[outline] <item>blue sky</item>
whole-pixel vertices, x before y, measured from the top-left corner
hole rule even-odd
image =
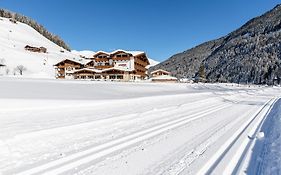
[[[162,61],[177,53],[188,49],[206,41],[214,39],[223,36],[236,29],[252,18],[260,15],[277,5],[281,0],[45,0],[0,0],[0,7],[29,16],[44,26],[51,32],[60,36],[70,45],[72,49],[81,50],[91,50],[95,51],[100,50],[111,51],[115,49],[138,50],[145,50],[149,56],[155,60]]]

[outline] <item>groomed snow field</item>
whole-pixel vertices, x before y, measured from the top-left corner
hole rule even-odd
[[[278,99],[281,91],[279,87],[252,86],[229,84],[191,84],[135,83],[106,82],[36,79],[0,78],[0,174],[6,175],[13,174],[25,175],[42,174],[54,175],[59,174],[129,175],[142,174],[158,175],[179,174],[243,174],[255,171],[261,174],[280,174],[280,107],[281,103]]]

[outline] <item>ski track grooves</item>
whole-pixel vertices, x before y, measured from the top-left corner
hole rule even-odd
[[[171,173],[165,173],[168,174],[184,174],[185,169],[189,166],[207,150],[209,146],[210,146],[218,140],[225,132],[220,132],[222,131],[226,131],[228,130],[238,123],[251,113],[253,111],[249,111],[243,115],[242,116],[235,119],[231,118],[227,118],[218,123],[212,127],[196,136],[196,139],[198,139],[201,137],[205,139],[200,139],[201,141],[196,144],[192,149],[188,151],[188,154],[186,154],[180,159],[178,161],[168,168],[166,168],[173,172]],[[163,173],[159,173],[159,174],[165,174]],[[206,135],[208,135],[207,139]]]
[[[84,151],[78,152],[66,157],[53,161],[47,163],[16,174],[20,175],[43,174],[60,174],[74,169],[97,159],[121,150],[127,147],[134,145],[138,143],[156,136],[165,132],[176,128],[198,119],[202,118],[210,114],[221,110],[231,106],[231,104],[221,104],[221,105],[207,109],[197,113],[186,116],[182,116],[182,117],[175,120],[164,123],[145,130],[128,135],[123,137],[97,146]]]
[[[226,141],[224,145],[221,146],[221,150],[220,148],[214,155],[197,173],[198,175],[205,174],[212,174],[213,172],[233,146],[241,136],[242,134],[246,132],[246,131],[255,120],[265,111],[266,112],[265,116],[271,108],[271,107],[274,103],[277,100],[274,98],[266,102],[251,118],[234,133],[232,137],[230,137],[230,139]],[[225,167],[228,169],[227,173],[233,172],[235,169],[233,170],[229,170],[233,167]],[[233,157],[237,157],[237,154],[236,156],[234,155]],[[261,122],[263,121],[259,121],[258,124]],[[241,163],[240,161],[236,163]],[[261,117],[264,118],[264,115]],[[248,148],[244,148],[244,150],[246,149]],[[235,166],[239,166],[241,165],[237,165]],[[242,154],[240,157],[240,159],[242,155],[243,156]],[[248,151],[250,150],[245,150]],[[235,160],[230,160],[233,161]],[[268,106],[268,110],[267,108]]]

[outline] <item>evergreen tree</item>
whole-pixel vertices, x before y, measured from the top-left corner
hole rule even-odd
[[[199,73],[198,71],[199,75],[199,81],[204,82],[206,81],[206,79],[205,66],[202,62],[199,68]]]

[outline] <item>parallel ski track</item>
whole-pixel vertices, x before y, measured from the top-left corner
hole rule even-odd
[[[221,162],[222,160],[241,136],[241,135],[245,133],[247,129],[251,126],[258,117],[260,117],[259,115],[266,110],[266,114],[267,114],[276,100],[277,99],[273,98],[266,102],[250,119],[236,131],[232,137],[228,140],[225,143],[219,151],[205,164],[199,172],[197,172],[198,175],[205,174],[213,174],[213,173],[216,168]],[[243,154],[245,154],[246,155],[249,150],[248,151],[248,146],[244,149]],[[236,166],[232,172],[235,174],[236,171],[237,173],[237,167],[241,166],[240,165],[236,165]],[[238,162],[239,163],[241,163],[243,158],[244,158],[242,154]],[[258,123],[259,126],[262,121],[263,121],[266,116],[266,115],[261,117],[264,119]],[[270,107],[267,109],[265,108]]]
[[[175,162],[169,164],[173,164],[171,165],[160,171],[159,175],[162,174],[169,174],[170,171],[175,171],[171,174],[190,174],[185,171],[189,171],[186,168],[189,166],[204,153],[208,148],[209,147],[218,140],[219,140],[222,135],[238,123],[242,121],[246,117],[254,113],[254,110],[250,110],[239,117],[226,118],[223,120],[215,124],[215,125],[208,129],[195,136],[193,141],[191,142],[195,142],[195,146],[190,151],[183,150],[179,153],[183,157]],[[186,154],[182,152],[184,151],[187,153]],[[177,168],[179,170],[174,170]],[[168,172],[167,170],[168,168],[169,170]]]
[[[231,106],[231,104],[223,104],[218,106],[209,108],[193,114],[187,115],[181,115],[176,119],[144,130],[108,142],[88,149],[80,152],[75,153],[69,156],[53,161],[47,163],[18,173],[16,174],[21,175],[46,174],[52,174],[52,175],[64,173],[68,171],[72,170],[78,167],[91,162],[108,155],[121,150],[138,143],[154,137],[163,133],[170,130],[177,128],[193,121],[207,116],[212,113],[216,112]]]

